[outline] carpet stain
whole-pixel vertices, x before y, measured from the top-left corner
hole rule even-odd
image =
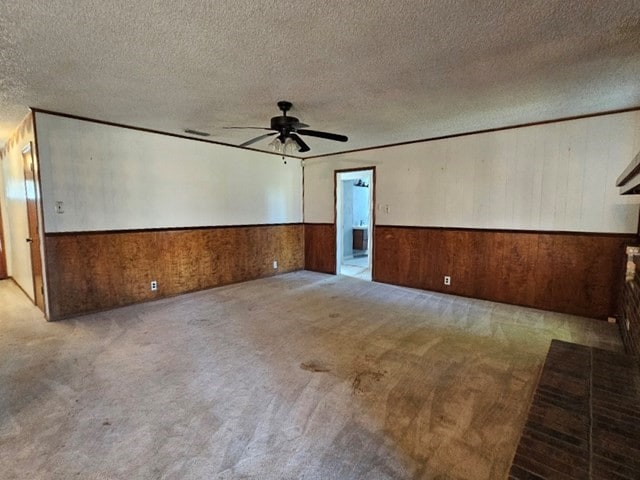
[[[352,384],[352,388],[353,394],[364,393],[366,389],[363,383],[368,380],[378,382],[384,377],[387,372],[383,371],[364,370],[356,373],[353,380]]]
[[[314,361],[307,361],[309,362],[304,362],[300,364],[300,368],[304,370],[316,373],[331,372],[329,368],[320,362]]]

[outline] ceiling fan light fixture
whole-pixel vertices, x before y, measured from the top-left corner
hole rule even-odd
[[[285,155],[299,152],[300,149],[298,145],[291,137],[287,136],[283,145],[283,152]]]
[[[284,155],[288,155],[296,153],[300,151],[300,147],[298,145],[291,137],[287,136],[283,141],[281,136],[277,136],[268,144],[269,148],[276,153]]]
[[[269,148],[273,151],[277,153],[280,153],[280,151],[283,145],[282,144],[279,138],[280,137],[275,137],[268,145]]]

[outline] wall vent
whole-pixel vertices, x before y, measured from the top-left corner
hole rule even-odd
[[[206,137],[210,136],[210,133],[202,131],[200,131],[192,129],[184,129],[184,133]]]

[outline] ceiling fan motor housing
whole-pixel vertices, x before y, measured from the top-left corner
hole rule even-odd
[[[287,132],[295,131],[295,127],[299,124],[299,120],[295,117],[285,116],[278,116],[271,118],[271,129],[279,131],[288,131]]]

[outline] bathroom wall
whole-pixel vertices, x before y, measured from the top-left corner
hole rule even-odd
[[[353,184],[354,180],[342,180],[343,206],[343,259],[349,258],[353,256],[353,227],[355,223],[355,213],[354,192],[355,188]]]
[[[358,186],[354,185],[352,190],[353,214],[354,226],[367,226],[369,222],[369,187]],[[369,185],[369,182],[363,180],[363,183]]]

